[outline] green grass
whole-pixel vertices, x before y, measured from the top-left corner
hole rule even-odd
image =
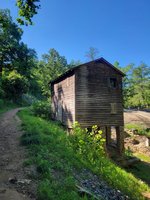
[[[124,170],[114,164],[109,160],[105,157],[101,157],[95,162],[93,164],[88,162],[86,159],[82,159],[82,156],[78,156],[70,144],[71,141],[62,128],[56,123],[52,121],[47,121],[38,117],[33,116],[29,110],[24,110],[19,113],[19,115],[23,122],[23,127],[26,132],[21,139],[22,144],[27,146],[29,150],[29,162],[25,162],[30,164],[35,165],[38,172],[38,177],[33,177],[39,179],[38,194],[38,199],[41,200],[54,200],[52,199],[67,200],[86,199],[86,197],[79,197],[75,187],[75,181],[73,175],[73,170],[78,171],[81,169],[86,167],[99,176],[103,177],[103,179],[107,181],[109,185],[121,191],[130,197],[130,199],[140,200],[144,199],[141,192],[150,191],[149,187],[147,185],[136,178],[130,173],[128,173]]]
[[[80,169],[81,163],[73,156],[73,152],[68,146],[68,142],[67,136],[64,132],[56,123],[52,122],[48,122],[38,117],[32,116],[30,112],[26,110],[19,112],[19,115],[23,122],[23,126],[26,131],[26,133],[22,136],[21,140],[22,144],[27,146],[29,150],[30,159],[29,164],[35,165],[38,173],[39,184],[38,187],[38,200],[49,200],[58,199],[63,200],[86,199],[86,197],[81,198],[78,194],[76,190],[75,183],[72,173],[73,168]]]
[[[147,128],[146,130],[143,125],[139,124],[135,124],[129,123],[130,124],[125,124],[125,128],[131,130],[133,129],[138,130],[138,135],[144,135],[150,137],[150,133],[148,130],[147,132]]]
[[[142,160],[142,161],[150,163],[150,157],[144,154],[140,153],[134,153],[134,155]]]
[[[139,162],[132,167],[128,169],[128,172],[132,173],[133,175],[134,173],[134,176],[140,179],[146,183],[150,186],[150,164],[148,164],[148,163],[144,161],[141,161]]]
[[[136,124],[128,123],[130,124],[125,124],[125,128],[130,129],[128,130],[134,129],[138,129],[136,130],[141,131],[145,128],[140,124]]]
[[[17,107],[17,105],[11,102],[4,100],[0,99],[0,115],[8,111],[9,110]]]

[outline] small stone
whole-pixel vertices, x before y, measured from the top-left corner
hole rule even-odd
[[[20,184],[30,184],[31,180],[27,179],[21,179],[23,180],[18,180],[17,183]]]
[[[9,178],[8,181],[13,184],[17,183],[17,178],[15,177],[13,178]]]

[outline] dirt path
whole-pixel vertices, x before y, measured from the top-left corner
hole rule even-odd
[[[21,130],[19,130],[20,125],[21,123],[19,119],[16,115],[16,113],[21,109],[17,108],[7,112],[0,117],[0,200],[31,200],[35,199],[35,187],[34,183],[27,177],[28,170],[23,167],[23,163],[25,159],[26,155],[26,151],[25,150],[19,143],[19,139],[22,134]]]
[[[126,111],[128,112],[124,112],[124,118],[125,124],[131,123],[134,124],[140,124],[144,126],[146,128],[150,128],[150,112],[138,111]]]

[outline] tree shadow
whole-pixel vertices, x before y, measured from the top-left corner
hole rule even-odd
[[[139,161],[139,162],[135,164],[135,165],[128,168],[126,170],[131,173],[136,177],[140,179],[146,183],[150,186],[150,163],[143,161]]]
[[[72,112],[68,107],[70,106],[66,104],[66,98],[65,94],[61,85],[58,85],[56,92],[56,94],[54,90],[53,92],[53,97],[52,95],[54,110],[53,116],[52,116],[54,120],[56,120],[60,121],[63,125],[67,125],[68,123],[71,124],[73,123],[73,116]]]

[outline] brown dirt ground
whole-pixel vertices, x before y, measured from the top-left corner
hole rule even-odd
[[[16,113],[21,109],[17,108],[7,112],[0,117],[0,200],[36,200],[35,195],[36,187],[35,182],[34,184],[32,180],[29,180],[28,175],[30,174],[29,169],[23,167],[23,163],[25,160],[26,156],[26,152],[25,148],[20,145],[20,143],[19,139],[23,132],[19,129],[21,123],[19,119],[16,115]],[[15,183],[11,183],[10,179],[12,179],[12,182],[15,181],[13,182]],[[26,183],[28,182],[28,179],[30,183]]]
[[[125,124],[130,124],[128,123],[136,124],[140,124],[144,126],[146,128],[150,128],[150,112],[138,111],[127,111],[125,112],[124,113],[124,120]]]

